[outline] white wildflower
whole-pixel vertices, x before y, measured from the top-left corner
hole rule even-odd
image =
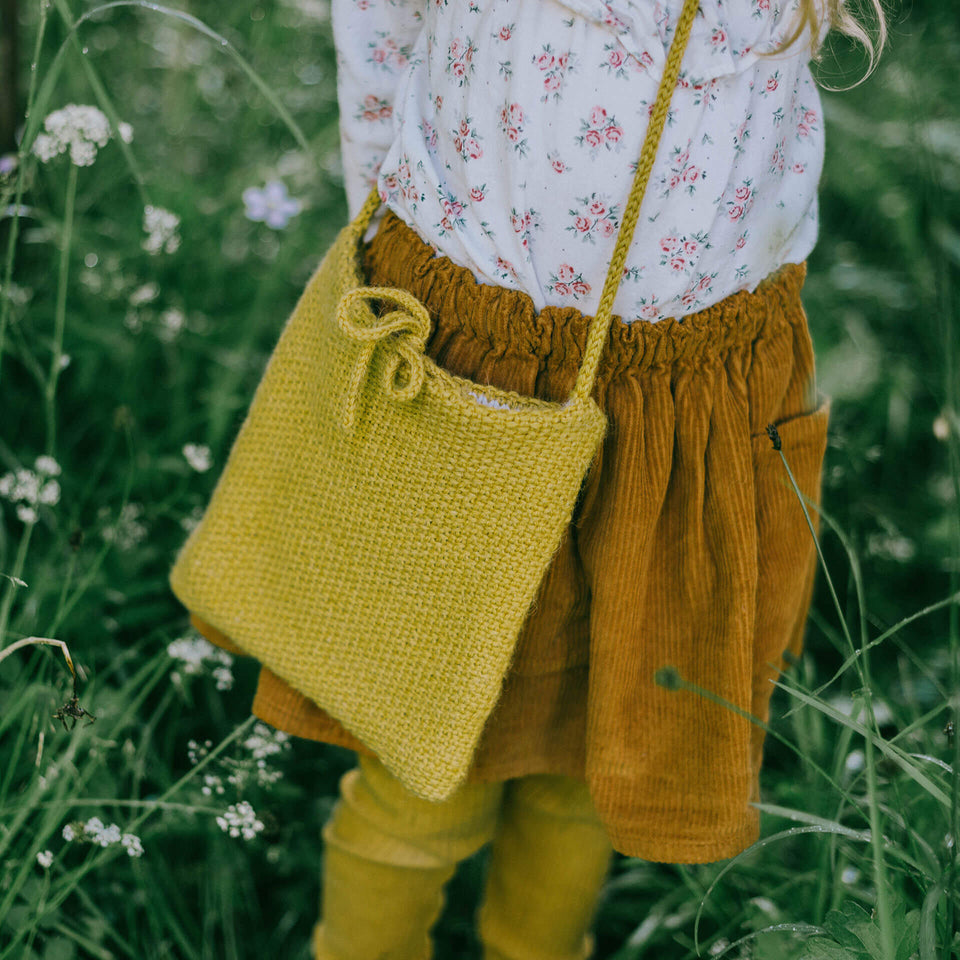
[[[264,767],[257,769],[257,783],[261,786],[269,786],[281,779],[283,775],[280,770],[270,769]]]
[[[105,848],[115,843],[119,843],[121,839],[121,832],[119,826],[111,823],[108,827],[101,824],[95,832],[91,830],[88,822],[87,828],[87,832],[92,834],[92,838],[94,842]]]
[[[31,150],[45,164],[69,149],[71,162],[78,166],[88,166],[93,164],[97,155],[97,148],[105,146],[111,135],[109,123],[106,116],[98,108],[88,105],[70,104],[46,116],[44,123],[45,133],[38,134]]]
[[[43,504],[52,506],[59,502],[60,487],[57,481],[44,478],[60,472],[60,467],[53,458],[44,456],[36,460],[38,472],[23,468],[0,477],[0,495],[16,504],[16,514],[22,523],[34,523],[38,520],[37,504]]]
[[[40,474],[52,477],[60,475],[62,471],[60,466],[52,456],[46,455],[42,455],[37,458],[35,462],[35,470]]]
[[[72,359],[69,354],[65,353],[61,355],[59,362],[59,368],[62,372],[70,363]]]
[[[851,884],[857,881],[861,875],[860,870],[853,866],[846,866],[841,874],[841,881],[846,884]]]
[[[254,811],[248,801],[242,801],[237,804],[229,806],[222,817],[216,817],[216,822],[221,829],[232,837],[242,837],[246,840],[251,840],[255,838],[256,834],[264,829],[263,823],[257,819]]]
[[[948,439],[950,431],[948,420],[943,414],[939,414],[933,422],[933,433],[938,440],[944,441]]]
[[[96,158],[96,144],[88,141],[79,141],[72,144],[70,149],[71,161],[78,166],[89,166],[93,164]]]
[[[148,528],[141,520],[143,509],[142,504],[130,502],[124,505],[121,509],[120,515],[115,523],[105,525],[101,532],[102,539],[113,544],[121,551],[129,551],[144,539],[148,533]],[[104,523],[110,516],[110,508],[105,506],[98,511],[98,519]]]
[[[181,518],[180,524],[184,531],[191,533],[199,524],[203,516],[203,508],[200,506],[195,506],[191,511],[191,513]]]
[[[171,642],[167,647],[168,657],[182,661],[185,665],[184,669],[187,674],[196,674],[201,672],[204,659],[210,658],[215,650],[214,645],[202,637],[182,637]]]
[[[16,306],[22,306],[29,302],[33,295],[33,289],[18,284],[11,281],[9,285],[5,287],[0,287],[0,295],[7,299]]]
[[[4,496],[14,502],[21,501],[34,504],[39,500],[40,478],[32,471],[22,468],[13,473],[7,473],[0,481],[0,495]]]
[[[101,290],[103,286],[103,282],[100,274],[93,270],[89,269],[80,270],[79,276],[79,280],[92,294],[98,294]]]
[[[730,946],[730,942],[725,938],[720,938],[710,947],[709,952],[711,956],[716,956],[722,953]]]
[[[45,134],[40,134],[36,137],[31,151],[44,163],[48,162],[64,151],[59,146],[55,138]]]
[[[37,511],[32,507],[21,504],[16,507],[17,517],[25,524],[31,524],[36,522],[38,518]]]
[[[210,450],[208,446],[189,443],[182,448],[183,454],[192,468],[198,472],[203,473],[210,469],[212,463],[210,455]]]
[[[218,648],[202,637],[182,637],[170,643],[167,648],[168,656],[184,662],[184,673],[194,675],[202,672],[205,662],[209,661],[213,665],[211,671],[219,690],[227,690],[232,688],[234,680],[231,668],[234,658],[225,651]]]
[[[207,756],[212,746],[212,741],[208,739],[204,741],[203,745],[198,744],[194,739],[188,740],[188,755],[191,765],[195,765]]]
[[[848,772],[856,772],[864,768],[865,758],[863,751],[859,750],[854,750],[849,753],[845,761],[845,767]]]
[[[212,675],[216,683],[216,689],[223,691],[232,689],[234,678],[230,666],[224,665],[215,667],[212,671]]]
[[[140,838],[134,834],[124,833],[120,841],[127,853],[131,857],[139,857],[143,855],[144,850]]]
[[[261,760],[290,748],[289,742],[289,735],[282,731],[270,729],[266,724],[258,722],[254,726],[252,735],[243,742],[243,746],[250,751],[254,759]]]
[[[135,307],[153,300],[159,295],[159,289],[156,283],[151,282],[142,285],[132,292],[129,297],[129,301],[130,305]]]
[[[121,833],[120,827],[116,824],[105,825],[99,817],[92,817],[80,826],[83,834],[79,839],[105,848],[121,843],[130,857],[141,856],[143,852],[142,842],[136,835],[128,833]],[[67,824],[63,829],[63,839],[69,842],[79,838],[73,824]]]
[[[60,492],[60,487],[58,482],[54,480],[49,480],[41,489],[39,495],[39,502],[48,505],[54,505],[59,502]]]
[[[93,817],[88,820],[84,826],[84,832],[93,836],[98,836],[100,832],[104,829],[104,823],[97,817]]]
[[[901,535],[892,535],[885,533],[877,533],[868,535],[867,542],[867,553],[884,559],[905,562],[913,558],[916,552],[916,547],[913,541]]]
[[[751,903],[764,913],[768,914],[770,916],[776,916],[777,912],[776,905],[768,897],[759,896],[751,899],[750,903]]]
[[[882,726],[894,723],[895,719],[892,709],[886,701],[874,695],[871,699],[872,712],[877,724]],[[832,698],[829,703],[833,708],[847,716],[852,716],[854,711],[854,701],[848,696],[841,694]],[[860,717],[861,723],[866,717],[866,704],[860,707]],[[852,752],[859,753],[859,751]]]
[[[122,141],[128,144],[132,142],[133,140],[134,133],[132,125],[126,122],[120,122],[118,125],[118,132]]]
[[[49,850],[45,850],[37,853],[36,858],[39,865],[45,869],[49,868],[53,861],[53,853]]]
[[[149,235],[142,243],[142,248],[152,255],[156,255],[162,252],[172,254],[178,249],[181,241],[177,232],[180,222],[180,218],[169,210],[151,205],[147,205],[144,210],[143,229]]]
[[[169,308],[162,313],[160,317],[160,322],[161,326],[158,335],[161,340],[169,342],[176,338],[184,326],[186,318],[184,314],[181,310],[174,308]]]
[[[219,795],[224,794],[225,790],[221,777],[211,774],[204,774],[204,784],[200,791],[206,796],[211,796],[214,792]]]

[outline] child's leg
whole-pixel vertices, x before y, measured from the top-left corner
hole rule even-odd
[[[560,775],[536,775],[509,781],[504,797],[501,817],[493,843],[484,899],[477,916],[478,935],[483,943],[483,960],[584,960],[591,955],[594,942],[589,930],[614,851],[593,807],[586,783]]]
[[[430,960],[434,948],[429,934],[444,905],[444,886],[454,874],[457,863],[474,853],[494,836],[504,783],[466,784],[444,803],[430,803],[411,794],[376,760],[359,755],[359,766],[341,777],[339,799],[322,833],[325,842],[321,902],[321,921],[314,929],[313,952],[314,960]]]

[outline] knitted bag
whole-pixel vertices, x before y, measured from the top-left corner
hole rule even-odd
[[[423,353],[432,324],[424,305],[401,288],[366,287],[359,268],[362,239],[379,201],[376,191],[339,236],[305,289],[276,346],[203,518],[178,554],[169,581],[184,605],[321,707],[370,748],[392,774],[423,799],[443,801],[465,780],[485,723],[497,701],[521,628],[572,516],[577,497],[608,424],[591,394],[601,353],[612,321],[612,307],[699,0],[686,0],[671,47],[601,299],[574,388],[566,403],[551,403],[449,374]],[[374,302],[392,308],[374,312]]]

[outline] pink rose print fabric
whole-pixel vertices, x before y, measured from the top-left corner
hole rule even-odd
[[[344,176],[351,216],[375,185],[385,204],[437,250],[484,282],[524,290],[538,307],[573,305],[589,316],[595,312],[683,0],[332,0]],[[817,242],[817,190],[824,150],[821,102],[808,67],[810,38],[803,35],[785,55],[760,59],[792,32],[799,0],[701,0],[614,307],[623,322],[653,322],[702,310],[740,289],[752,290],[784,263],[804,261]]]

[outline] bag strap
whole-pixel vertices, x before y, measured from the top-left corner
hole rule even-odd
[[[676,27],[633,181],[602,292],[599,307],[590,325],[584,358],[569,402],[576,398],[584,403],[592,392],[601,354],[612,322],[612,308],[622,277],[627,254],[632,241],[642,202],[654,162],[692,25],[699,7],[699,0],[686,0]]]
[[[642,202],[656,156],[683,57],[700,0],[685,0],[675,31],[649,123],[602,292],[598,309],[590,324],[584,357],[568,404],[576,398],[584,403],[592,392],[600,359],[612,322],[612,308],[622,277],[628,251],[633,238]],[[349,228],[359,243],[381,201],[375,186]]]

